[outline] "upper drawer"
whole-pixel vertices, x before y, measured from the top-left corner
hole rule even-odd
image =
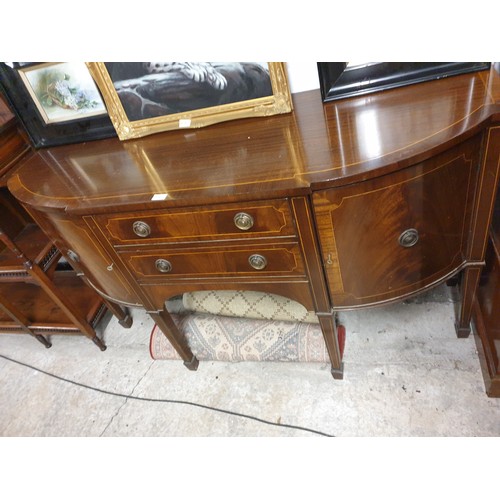
[[[229,204],[204,207],[137,212],[133,216],[129,214],[118,214],[110,216],[98,216],[94,219],[110,241],[117,246],[126,245],[165,243],[180,243],[190,241],[200,241],[226,239],[281,237],[286,236],[295,236],[295,230],[288,200],[272,200],[242,204]]]

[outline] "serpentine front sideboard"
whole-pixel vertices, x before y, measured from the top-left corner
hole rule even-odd
[[[101,295],[122,305],[143,307],[172,343],[189,369],[196,369],[199,363],[164,307],[166,299],[182,292],[198,290],[258,290],[288,296],[317,313],[330,357],[333,377],[342,378],[343,367],[335,321],[335,311],[390,303],[420,293],[459,274],[460,299],[457,310],[456,331],[460,338],[469,335],[472,307],[482,268],[499,171],[500,145],[500,75],[493,69],[323,104],[318,89],[293,95],[294,111],[286,115],[238,120],[195,130],[179,130],[128,141],[110,139],[38,150],[27,158],[9,182],[9,188],[84,277]]]

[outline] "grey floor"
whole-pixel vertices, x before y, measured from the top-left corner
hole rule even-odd
[[[0,335],[0,436],[62,436],[81,437],[118,436],[319,437],[322,433],[338,437],[445,436],[500,436],[500,400],[486,397],[474,339],[455,338],[453,304],[444,286],[420,299],[380,308],[344,313],[340,316],[347,329],[344,381],[336,381],[331,377],[328,366],[322,364],[201,362],[197,372],[190,372],[178,361],[153,361],[149,353],[149,338],[153,323],[143,312],[133,310],[134,326],[131,330],[122,329],[112,317],[104,328],[103,337],[109,348],[103,353],[84,337],[54,337],[52,349],[46,349],[27,335]]]

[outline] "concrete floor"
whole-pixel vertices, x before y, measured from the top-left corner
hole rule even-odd
[[[104,353],[84,337],[53,337],[53,348],[45,349],[30,337],[21,335],[0,335],[0,436],[164,436],[319,437],[322,433],[338,437],[373,436],[500,436],[500,400],[486,397],[474,339],[455,338],[453,305],[445,287],[419,299],[387,307],[343,313],[341,318],[347,332],[344,381],[336,381],[331,377],[328,366],[322,364],[201,362],[197,372],[190,372],[178,361],[153,361],[149,354],[149,338],[153,323],[142,311],[133,310],[134,326],[131,330],[122,329],[112,317],[102,333],[108,348]]]

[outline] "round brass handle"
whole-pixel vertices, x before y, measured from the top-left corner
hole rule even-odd
[[[258,254],[254,254],[249,257],[248,261],[251,267],[257,270],[261,270],[265,268],[267,265],[267,259],[263,256]]]
[[[137,236],[142,237],[147,237],[151,234],[151,230],[150,226],[146,223],[142,221],[135,221],[133,224],[133,231]]]
[[[244,212],[240,212],[235,215],[233,220],[236,227],[241,230],[246,231],[252,228],[254,224],[254,220],[252,216],[251,215]]]
[[[172,266],[171,262],[165,259],[157,259],[155,263],[156,268],[159,272],[164,273],[168,273],[172,270]]]
[[[401,246],[407,248],[414,246],[418,241],[419,239],[419,235],[417,230],[412,228],[404,231],[403,231],[399,237],[398,241]]]

